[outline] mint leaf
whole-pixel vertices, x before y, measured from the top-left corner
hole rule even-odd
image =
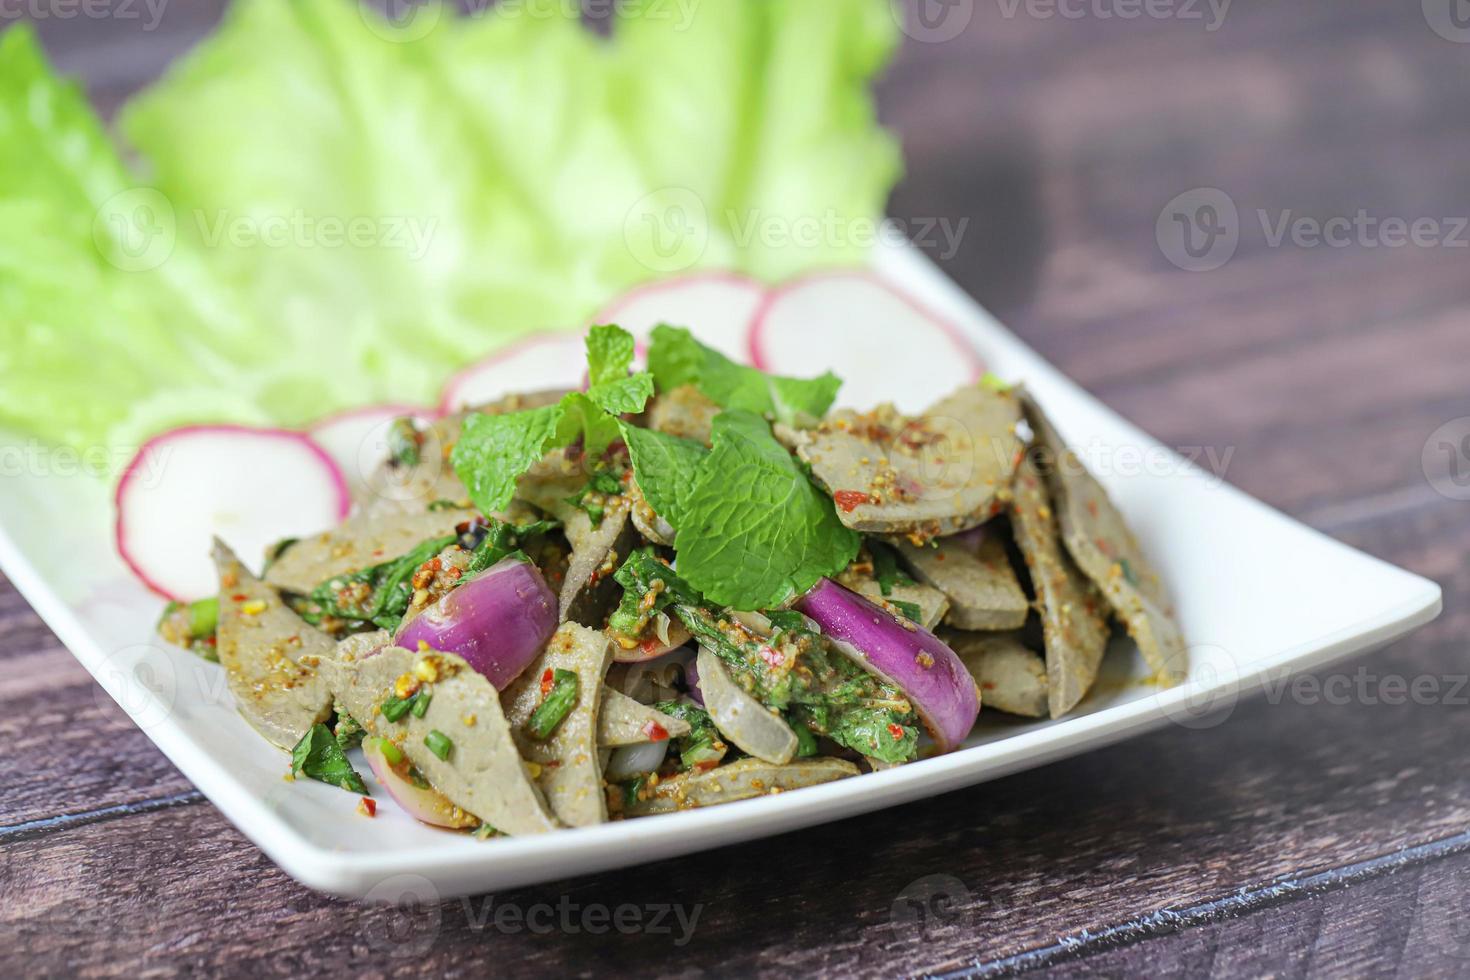
[[[654,380],[646,371],[600,384],[595,384],[585,393],[588,399],[608,413],[617,415],[641,412],[654,391]]]
[[[709,454],[704,446],[694,441],[620,422],[622,437],[628,447],[636,481],[646,501],[653,510],[677,529],[682,519],[682,502],[692,487],[698,467]]]
[[[594,401],[588,393],[576,392],[565,395],[559,406],[563,413],[557,431],[554,447],[570,445],[581,438],[586,456],[597,458],[619,437],[618,420]]]
[[[653,378],[645,372],[629,375],[635,352],[635,340],[629,332],[613,325],[591,327],[585,341],[589,373],[589,388],[586,395],[594,404],[613,415],[642,412],[647,399],[653,395]]]
[[[485,513],[500,511],[509,504],[515,493],[517,479],[556,445],[563,426],[564,403],[526,411],[501,415],[472,414],[465,419],[461,435],[451,454],[451,463],[476,506]]]
[[[332,732],[325,724],[317,723],[305,734],[293,749],[291,773],[303,774],[313,779],[339,787],[350,792],[367,795],[367,789],[347,758],[341,746]]]
[[[713,420],[712,450],[699,466],[694,484],[680,506],[682,523],[678,551],[678,573],[712,602],[744,611],[778,606],[792,595],[803,592],[822,577],[839,573],[858,552],[860,536],[841,524],[830,498],[816,489],[798,464],[773,436],[768,424],[757,415],[737,410],[722,413]]]
[[[627,376],[635,353],[635,342],[631,334],[619,327],[612,325],[594,326],[590,329],[585,341],[589,371],[589,380],[592,387],[620,380]]]
[[[452,465],[476,506],[488,514],[503,509],[514,497],[517,479],[551,450],[582,440],[586,454],[599,457],[620,435],[618,415],[641,412],[653,391],[653,379],[648,373],[627,374],[635,352],[632,336],[617,326],[595,326],[587,333],[586,348],[591,386],[587,392],[571,392],[554,405],[521,412],[498,415],[473,414],[466,418],[460,437],[451,455]]]
[[[831,407],[842,381],[829,372],[811,380],[768,375],[756,369],[737,364],[722,354],[698,342],[687,329],[661,325],[652,332],[653,343],[649,353],[649,366],[660,391],[692,383],[712,400],[726,409],[773,415],[780,422],[793,425],[805,417],[817,420]]]

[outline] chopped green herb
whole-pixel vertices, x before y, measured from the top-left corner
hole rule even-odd
[[[417,428],[411,417],[399,417],[391,423],[388,433],[389,458],[394,465],[405,468],[417,466],[421,460],[421,454],[423,435]]]
[[[412,703],[411,712],[414,717],[422,719],[425,715],[432,697],[432,693],[426,688],[422,688],[413,696]]]
[[[874,574],[883,596],[888,597],[896,585],[913,585],[914,581],[900,566],[895,549],[883,542],[875,540],[867,540],[866,547],[872,559]]]
[[[665,714],[689,723],[691,730],[687,735],[672,738],[669,752],[678,754],[683,770],[713,768],[723,760],[729,749],[722,739],[710,716],[706,710],[689,701],[671,700],[655,704],[655,709]]]
[[[622,486],[618,478],[607,470],[598,470],[578,493],[568,498],[566,502],[584,511],[590,518],[594,527],[599,527],[606,512],[607,497],[621,494]]]
[[[156,626],[157,631],[167,641],[186,648],[208,661],[218,662],[215,640],[218,618],[219,605],[217,597],[208,597],[191,603],[171,602],[167,604]]]
[[[560,527],[560,523],[553,520],[543,520],[524,525],[513,525],[491,517],[485,535],[472,553],[470,562],[461,581],[498,563],[505,558],[518,554],[525,555],[520,550],[523,544],[531,538],[548,533]]]
[[[391,695],[380,707],[380,713],[388,722],[398,722],[410,711],[413,705],[413,698],[399,698]]]
[[[451,739],[435,728],[424,737],[424,745],[441,760],[447,760],[453,749],[453,743]]]
[[[808,725],[799,722],[790,726],[798,739],[797,757],[810,757],[818,754],[819,748],[817,738]]]
[[[904,617],[915,623],[921,623],[923,616],[923,612],[921,606],[916,603],[905,601],[889,599],[889,604],[899,611]]]
[[[1126,558],[1121,558],[1118,563],[1122,571],[1124,577],[1133,587],[1138,587],[1140,583],[1134,571],[1130,561]]]
[[[995,374],[987,371],[981,378],[980,384],[989,390],[999,393],[1005,393],[1011,391],[1013,386]]]
[[[439,499],[429,503],[426,509],[431,512],[436,512],[448,510],[459,509],[461,505],[455,501],[447,499]]]
[[[263,568],[261,574],[263,578],[270,569],[286,552],[292,546],[298,542],[299,538],[285,538],[268,547]]]
[[[578,702],[580,683],[578,674],[570,670],[556,669],[553,674],[552,686],[527,722],[527,731],[534,738],[540,740],[548,739],[566,718]]]
[[[334,737],[344,752],[360,744],[365,734],[365,729],[338,703],[335,708],[337,717],[333,730]]]
[[[490,824],[482,822],[479,826],[475,828],[470,832],[470,836],[477,840],[486,840],[501,836],[500,832]]]
[[[769,610],[763,613],[777,630],[808,630],[812,627],[805,616],[794,610]]]
[[[398,745],[386,738],[377,738],[376,742],[380,750],[389,763],[394,766],[401,765],[404,761],[405,757]]]
[[[456,534],[424,541],[406,554],[392,561],[326,580],[313,590],[301,616],[313,625],[320,625],[325,617],[332,617],[358,625],[370,624],[385,629],[396,629],[412,601],[413,591],[411,579],[417,568],[457,541]]]
[[[342,747],[325,724],[318,723],[307,732],[293,749],[291,771],[360,795],[367,795],[368,791],[359,776],[349,762]]]
[[[640,775],[622,784],[624,806],[630,807],[636,805],[639,800],[640,793],[647,783],[647,775]]]

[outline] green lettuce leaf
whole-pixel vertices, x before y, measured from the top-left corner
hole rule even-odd
[[[236,0],[221,27],[123,110],[118,127],[140,162],[130,172],[79,92],[57,81],[25,25],[0,37],[0,343],[0,425],[61,442],[113,445],[186,421],[304,422],[344,407],[374,402],[432,403],[449,373],[528,330],[571,328],[626,288],[652,278],[716,265],[767,277],[856,260],[862,250],[847,233],[812,240],[763,233],[815,218],[841,228],[877,219],[899,171],[895,143],[877,124],[867,86],[889,57],[898,33],[884,0],[752,0],[718,4],[620,3],[608,39],[584,29],[564,3],[513,3],[466,18],[431,4],[397,27],[353,0]],[[608,412],[637,400],[642,382],[594,378],[592,400]]]
[[[156,430],[189,420],[265,421],[265,413],[255,406],[257,391],[228,384],[234,364],[261,363],[247,341],[259,329],[238,308],[238,299],[204,269],[200,257],[172,241],[166,201],[154,189],[135,185],[77,86],[57,80],[30,28],[17,26],[0,36],[0,378],[0,426],[58,443],[94,447],[131,447]]]
[[[840,523],[830,498],[815,488],[792,456],[774,437],[767,422],[758,416],[739,410],[723,412],[713,420],[712,450],[700,465],[694,484],[681,506],[683,523],[678,541],[678,572],[710,601],[743,611],[777,607],[793,595],[803,593],[821,577],[838,574],[857,555],[860,537]]]

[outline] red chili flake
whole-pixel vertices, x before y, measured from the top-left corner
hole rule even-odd
[[[657,637],[653,636],[645,640],[639,645],[639,649],[646,654],[651,654],[658,650],[661,644]]]
[[[1094,498],[1093,500],[1089,500],[1087,505],[1089,513],[1094,517],[1099,517],[1099,509],[1097,501]]]
[[[205,638],[204,643],[209,646],[213,646],[217,645],[217,639],[216,635],[212,634]]]
[[[376,801],[368,797],[362,797],[357,810],[366,817],[375,817],[377,806]]]
[[[901,741],[905,733],[902,727],[895,723],[891,723],[886,727],[890,735],[895,741]]]
[[[551,691],[553,686],[554,674],[552,668],[547,668],[544,672],[540,680],[540,693],[544,699]]]
[[[784,665],[785,659],[781,654],[769,645],[763,644],[758,649],[759,656],[769,665],[774,668],[779,668]]]
[[[232,594],[231,599],[236,602],[241,602],[245,601],[249,597],[245,594],[242,593]]]
[[[653,720],[649,720],[643,727],[642,731],[653,742],[665,741],[669,738],[669,734],[666,729]]]
[[[850,490],[838,490],[833,495],[834,501],[844,512],[851,513],[856,507],[871,502],[871,497],[865,492]]]

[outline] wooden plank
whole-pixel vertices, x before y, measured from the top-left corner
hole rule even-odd
[[[890,973],[897,970],[939,969],[1008,956],[1163,908],[1202,903],[1306,869],[1331,867],[1456,833],[1470,821],[1470,789],[1455,770],[1424,761],[1452,757],[1470,735],[1470,714],[1454,705],[1297,704],[1289,695],[1242,704],[1227,724],[1200,732],[1177,729],[974,789],[762,843],[496,896],[521,908],[560,901],[562,893],[582,905],[660,902],[705,903],[688,951],[663,934],[594,940],[586,935],[503,934],[483,921],[484,905],[453,902],[439,908],[437,933],[422,965],[439,972],[483,965],[487,951],[528,971],[585,969],[591,955],[609,968],[648,962],[720,964],[723,969]],[[78,956],[85,965],[106,957],[121,971],[158,943],[198,935],[200,915],[229,902],[241,922],[261,923],[238,945],[228,940],[189,953],[264,966],[268,947],[304,970],[329,962],[368,965],[352,954],[377,920],[351,905],[320,899],[291,884],[205,805],[128,816],[3,842],[13,883],[62,882],[54,902],[20,903],[11,922],[43,955]],[[1411,549],[1428,564],[1455,569],[1454,588],[1470,590],[1470,572],[1457,561],[1470,541],[1470,529],[1448,508],[1354,529],[1357,543],[1388,552]],[[1370,663],[1376,674],[1447,674],[1458,670],[1470,609],[1464,609]],[[121,909],[147,909],[148,927],[103,949],[68,934],[47,932],[55,903],[80,903],[85,916],[115,917],[117,894],[131,896]],[[955,919],[915,942],[907,902],[939,895],[955,880]],[[753,846],[773,873],[748,873]],[[167,886],[145,881],[162,870]]]

